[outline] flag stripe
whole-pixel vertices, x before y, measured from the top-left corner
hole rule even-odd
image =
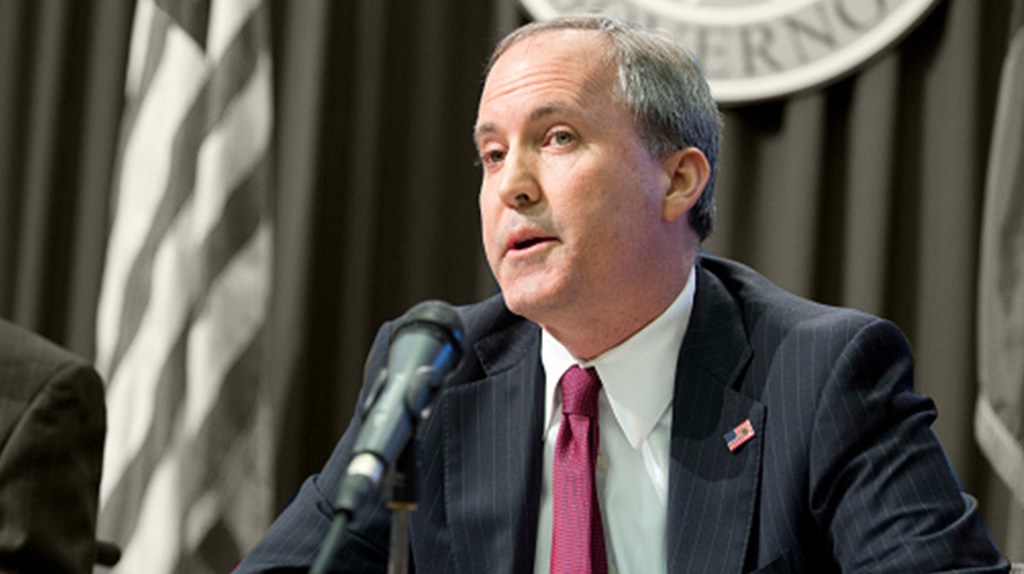
[[[119,482],[111,487],[111,492],[117,493],[104,506],[104,516],[133,516],[140,510],[132,503],[139,500],[142,488],[154,472],[157,459],[164,455],[170,442],[173,422],[178,416],[185,392],[185,344],[188,334],[182,332],[161,370],[161,375],[156,387],[156,403],[163,407],[156,411],[147,435],[134,459],[126,466]],[[227,266],[233,256],[256,231],[260,223],[260,206],[250,199],[265,195],[263,176],[266,169],[261,169],[233,194],[227,209],[233,213],[233,217],[220,220],[218,227],[210,234],[205,251],[209,267],[217,275]],[[126,539],[135,525],[134,520],[126,520],[119,523],[115,539]],[[209,284],[199,290],[205,292],[209,290]],[[102,523],[110,518],[101,518]]]
[[[212,416],[205,421],[202,430],[194,436],[202,438],[190,446],[195,460],[202,463],[189,466],[180,479],[188,508],[198,505],[208,487],[216,484],[229,462],[232,449],[241,446],[236,439],[240,431],[245,430],[251,422],[257,396],[257,388],[251,383],[259,368],[260,341],[254,340],[240,355],[224,379],[224,388],[211,412]],[[224,480],[222,486],[234,486],[237,482]]]
[[[230,266],[211,289],[207,305],[192,328],[188,350],[187,392],[184,416],[184,433],[195,434],[206,419],[220,391],[220,384],[251,338],[256,335],[262,320],[262,311],[268,298],[266,281],[262,281],[260,261],[269,253],[269,234],[264,226],[240,254],[232,260]],[[254,286],[260,288],[258,292],[251,292]],[[247,291],[247,297],[240,296]]]
[[[193,312],[193,296],[185,295],[185,286],[175,283],[176,279],[192,272],[185,264],[202,258],[196,253],[183,253],[182,244],[190,239],[182,237],[180,221],[190,219],[192,209],[190,200],[156,255],[153,286],[153,304],[148,307],[143,321],[144,325],[133,340],[117,371],[115,381],[108,392],[108,404],[112,415],[108,423],[108,444],[117,444],[116,449],[104,458],[104,482],[101,491],[101,500],[106,501],[112,488],[143,443],[147,425],[153,411],[155,391],[159,374],[152,365],[165,365],[174,341],[170,336],[183,330]],[[187,282],[194,291],[205,292],[204,285],[194,285],[198,278]],[[215,277],[219,270],[213,269],[207,277]],[[119,384],[119,378],[132,384]],[[249,186],[242,186],[242,190],[248,193]]]
[[[185,385],[185,352],[186,334],[178,338],[166,364],[161,369],[161,378],[156,388],[156,401],[162,408],[155,412],[145,440],[139,452],[131,461],[116,484],[111,487],[111,496],[102,506],[98,523],[103,526],[104,536],[122,543],[130,539],[131,533],[135,528],[142,498],[147,483],[151,478],[159,461],[167,452],[183,400]]]
[[[264,56],[258,60],[250,78],[236,98],[232,100],[216,128],[208,135],[200,150],[196,185],[197,209],[194,234],[197,238],[204,238],[224,214],[224,207],[230,195],[260,162],[269,146],[271,131],[269,122],[251,120],[269,112],[269,93],[262,89],[270,80],[269,60]]]
[[[132,532],[118,568],[125,572],[156,571],[172,571],[177,559],[175,555],[152,550],[155,545],[166,544],[176,548],[185,545],[185,528],[169,523],[165,517],[179,515],[182,509],[189,509],[201,495],[197,490],[211,482],[208,475],[217,475],[221,465],[212,459],[225,456],[226,449],[221,446],[214,452],[204,449],[201,441],[210,439],[199,432],[200,428],[188,429],[179,416],[169,448],[162,456],[147,484],[139,512],[139,519]],[[223,275],[221,281],[210,290],[214,292],[230,293],[233,286],[252,283],[250,263],[266,254],[270,244],[269,229],[262,225],[260,230]],[[249,394],[256,391],[251,372],[252,358],[248,363],[241,361],[235,363],[243,372],[250,371],[241,383]],[[244,356],[244,349],[228,350],[238,359]],[[238,400],[244,393],[226,398],[218,404]],[[220,296],[214,293],[210,300],[220,300]],[[190,394],[186,393],[184,404],[188,404]],[[231,385],[232,390],[238,391],[238,384]],[[242,408],[251,414],[252,406]],[[263,301],[257,300],[253,304],[260,305]],[[193,344],[190,336],[189,347]]]
[[[186,247],[189,240],[187,225],[192,203],[188,202],[155,256],[152,302],[147,308],[142,325],[119,365],[107,394],[108,414],[108,435],[101,489],[101,503],[105,502],[110,493],[110,486],[119,480],[124,468],[137,453],[153,416],[155,392],[160,373],[153,368],[165,364],[174,343],[191,318],[194,281],[189,275],[195,275],[195,270],[187,264],[194,260],[194,255]]]
[[[124,154],[129,140],[128,136],[133,130],[137,122],[142,100],[140,95],[148,91],[162,58],[166,44],[167,32],[171,25],[170,20],[161,14],[154,14],[153,2],[149,0],[139,0],[134,18],[130,52],[127,73],[125,107],[122,118],[117,145],[114,170],[115,180],[111,195],[112,219],[116,217],[119,198],[119,188],[125,160]]]
[[[156,4],[159,9],[169,15],[182,30],[189,34],[199,46],[205,47],[210,8],[210,0],[189,0],[185,2],[174,0],[156,0]]]
[[[231,196],[224,207],[224,211],[231,213],[231,217],[224,217],[217,221],[215,226],[207,236],[202,251],[205,261],[206,268],[218,273],[227,266],[230,261],[255,232],[262,218],[266,215],[265,200],[268,193],[267,185],[269,170],[266,161],[261,161],[256,165],[248,178]]]
[[[1011,431],[1006,422],[993,407],[990,398],[982,393],[975,407],[974,429],[980,446],[998,476],[1008,487],[1013,498],[1024,503],[1024,452],[1018,436]]]
[[[171,22],[161,14],[156,13],[152,0],[138,0],[133,21],[133,31],[129,48],[129,58],[126,74],[126,90],[128,110],[133,103],[137,103],[139,94],[144,93],[147,89],[164,51],[166,34]],[[125,124],[124,118],[121,125]]]
[[[175,174],[168,182],[145,239],[128,274],[117,341],[110,362],[108,380],[112,380],[117,367],[138,329],[148,301],[154,252],[187,198],[196,185],[198,159],[196,150],[231,107],[234,97],[246,81],[251,87],[254,77],[264,82],[270,79],[253,75],[257,69],[257,59],[247,52],[253,51],[253,37],[257,30],[251,25],[226,53],[224,62],[216,68],[187,115],[174,139],[170,173]],[[266,143],[269,138],[268,127],[266,135],[261,140],[237,140],[245,143]],[[257,124],[264,128],[268,125],[264,122]],[[264,62],[264,68],[269,69],[269,63]],[[207,173],[219,171],[208,168]],[[255,91],[250,88],[247,93]]]
[[[176,522],[180,506],[175,486],[177,479],[178,464],[183,458],[181,451],[184,446],[179,443],[174,443],[170,451],[161,458],[142,498],[137,520],[130,539],[126,541],[119,541],[123,546],[122,556],[116,567],[116,572],[134,573],[139,572],[170,572],[181,547],[181,534]]]
[[[139,396],[147,382],[139,382],[139,378],[151,374],[152,358],[162,358],[169,342],[166,336],[174,325],[185,325],[189,310],[189,300],[195,296],[193,292],[203,292],[202,286],[194,284],[219,270],[208,268],[204,274],[194,267],[196,244],[207,234],[205,228],[217,221],[214,217],[197,218],[192,211],[203,211],[193,208],[193,198],[189,198],[179,214],[179,219],[174,222],[176,232],[169,232],[154,260],[156,264],[165,263],[154,276],[154,289],[139,289],[133,293],[143,291],[157,297],[163,292],[168,298],[155,300],[152,306],[148,306],[139,321],[140,329],[144,330],[143,336],[133,338],[113,378],[110,401],[115,403],[120,399],[136,404],[146,396]],[[121,435],[121,447],[116,455],[110,457],[106,470],[113,481],[120,473],[121,467],[142,443],[143,417],[151,411],[151,405],[146,405],[142,410],[128,413],[132,420],[139,423],[129,427],[129,431]],[[196,197],[206,199],[202,208],[216,216],[222,212],[218,188],[209,188],[206,193],[198,193]],[[212,164],[207,169],[220,167],[216,159],[217,145],[204,145],[203,150],[213,150],[213,157],[208,157],[206,163]],[[158,325],[165,325],[163,329],[145,329],[140,326],[149,317]],[[131,381],[135,388],[121,391],[119,384],[121,379]],[[118,420],[111,423],[112,432],[120,432]],[[171,293],[162,287],[179,282]],[[269,128],[263,132],[264,141],[269,138]],[[198,232],[199,239],[187,234]],[[245,141],[260,142],[259,137]],[[249,165],[241,165],[241,169],[248,169]],[[180,221],[190,221],[190,227]],[[201,150],[200,157],[206,156]]]
[[[251,504],[254,499],[269,499],[271,488],[269,482],[258,477],[270,468],[256,455],[266,452],[267,442],[258,430],[259,393],[251,385],[260,368],[261,341],[257,340],[242,355],[225,379],[224,388],[193,449],[202,465],[192,465],[187,469],[190,473],[181,480],[186,486],[185,500],[188,508],[185,521],[186,544],[201,554],[210,529],[218,522],[228,525],[237,543],[248,549],[261,538],[272,517],[271,507]],[[232,564],[220,568],[214,558],[209,564],[216,571],[226,571]]]
[[[263,402],[258,369],[263,325],[270,296],[270,268],[273,231],[265,204],[269,197],[269,152],[272,133],[272,81],[266,6],[258,0],[139,0],[131,49],[114,198],[115,210],[97,320],[97,365],[107,378],[108,431],[101,491],[99,534],[123,546],[123,558],[113,572],[225,571],[270,523],[271,493],[267,422],[274,418]]]
[[[976,438],[997,474],[1005,483],[1018,504],[1010,508],[1006,535],[1008,540],[1024,540],[1024,533],[1014,528],[1019,523],[1024,530],[1024,457],[1024,314],[1024,108],[1020,105],[1024,98],[1024,0],[1014,2],[1010,18],[1010,39],[1003,61],[986,179],[984,212],[979,255],[977,364],[979,385],[974,421]],[[1024,543],[1007,551],[1024,552]]]
[[[180,31],[172,28],[167,31],[165,52],[149,90],[141,103],[135,129],[127,133],[119,185],[121,190],[131,190],[118,196],[117,215],[110,235],[98,318],[97,365],[109,383],[111,378],[113,350],[117,340],[121,309],[123,308],[128,271],[142,248],[156,214],[166,183],[170,178],[171,158],[164,150],[170,149],[182,123],[203,87],[207,74],[203,65],[203,57]]]
[[[239,31],[244,27],[253,25],[262,26],[266,23],[266,19],[258,17],[253,17],[259,8],[261,0],[233,0],[215,2],[211,7],[210,27],[208,41],[208,52],[213,59],[220,60],[228,46],[239,36],[247,36],[245,32]],[[257,33],[256,38],[262,40],[268,37],[269,33],[261,29]]]

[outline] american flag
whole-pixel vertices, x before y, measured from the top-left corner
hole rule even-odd
[[[99,538],[117,543],[124,551],[115,573],[226,572],[258,538],[271,520],[270,441],[269,416],[259,375],[260,347],[269,298],[272,228],[268,212],[268,154],[272,133],[272,78],[266,9],[261,0],[140,0],[136,6],[126,82],[126,99],[113,199],[114,215],[110,231],[97,322],[97,366],[107,381],[108,430],[100,497]]]
[[[1010,40],[1004,57],[987,173],[983,224],[980,235],[977,338],[979,393],[975,407],[974,427],[977,440],[997,476],[1002,479],[1016,503],[1008,505],[1003,551],[1013,559],[1024,560],[1024,414],[1024,315],[1024,251],[1020,250],[1024,242],[1024,108],[1020,105],[1024,98],[1024,0],[1015,0],[1010,11]]]
[[[750,420],[746,419],[723,436],[726,442],[728,449],[732,452],[736,450],[755,436],[755,432]]]

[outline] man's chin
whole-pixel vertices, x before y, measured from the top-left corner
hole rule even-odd
[[[557,309],[559,304],[556,292],[550,291],[539,292],[535,291],[509,290],[511,291],[503,291],[506,306],[511,312],[543,325],[545,315],[553,309]]]

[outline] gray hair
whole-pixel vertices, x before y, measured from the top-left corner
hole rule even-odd
[[[703,194],[689,213],[691,227],[703,241],[711,232],[714,224],[713,190],[718,167],[721,117],[698,61],[690,52],[668,37],[616,19],[602,16],[578,15],[531,23],[517,29],[502,39],[493,52],[487,67],[488,73],[501,55],[516,43],[542,32],[556,30],[592,30],[602,34],[611,41],[610,55],[617,66],[620,94],[628,108],[632,111],[638,133],[650,153],[656,157],[689,147],[695,147],[705,155],[710,165],[710,175]]]

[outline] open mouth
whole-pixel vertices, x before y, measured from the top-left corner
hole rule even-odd
[[[513,250],[524,250],[543,242],[547,240],[546,238],[534,237],[515,242],[513,245]]]
[[[526,254],[531,253],[534,248],[542,248],[543,244],[552,242],[557,240],[556,236],[548,234],[541,230],[536,228],[521,228],[507,236],[506,241],[506,252],[510,254]]]

